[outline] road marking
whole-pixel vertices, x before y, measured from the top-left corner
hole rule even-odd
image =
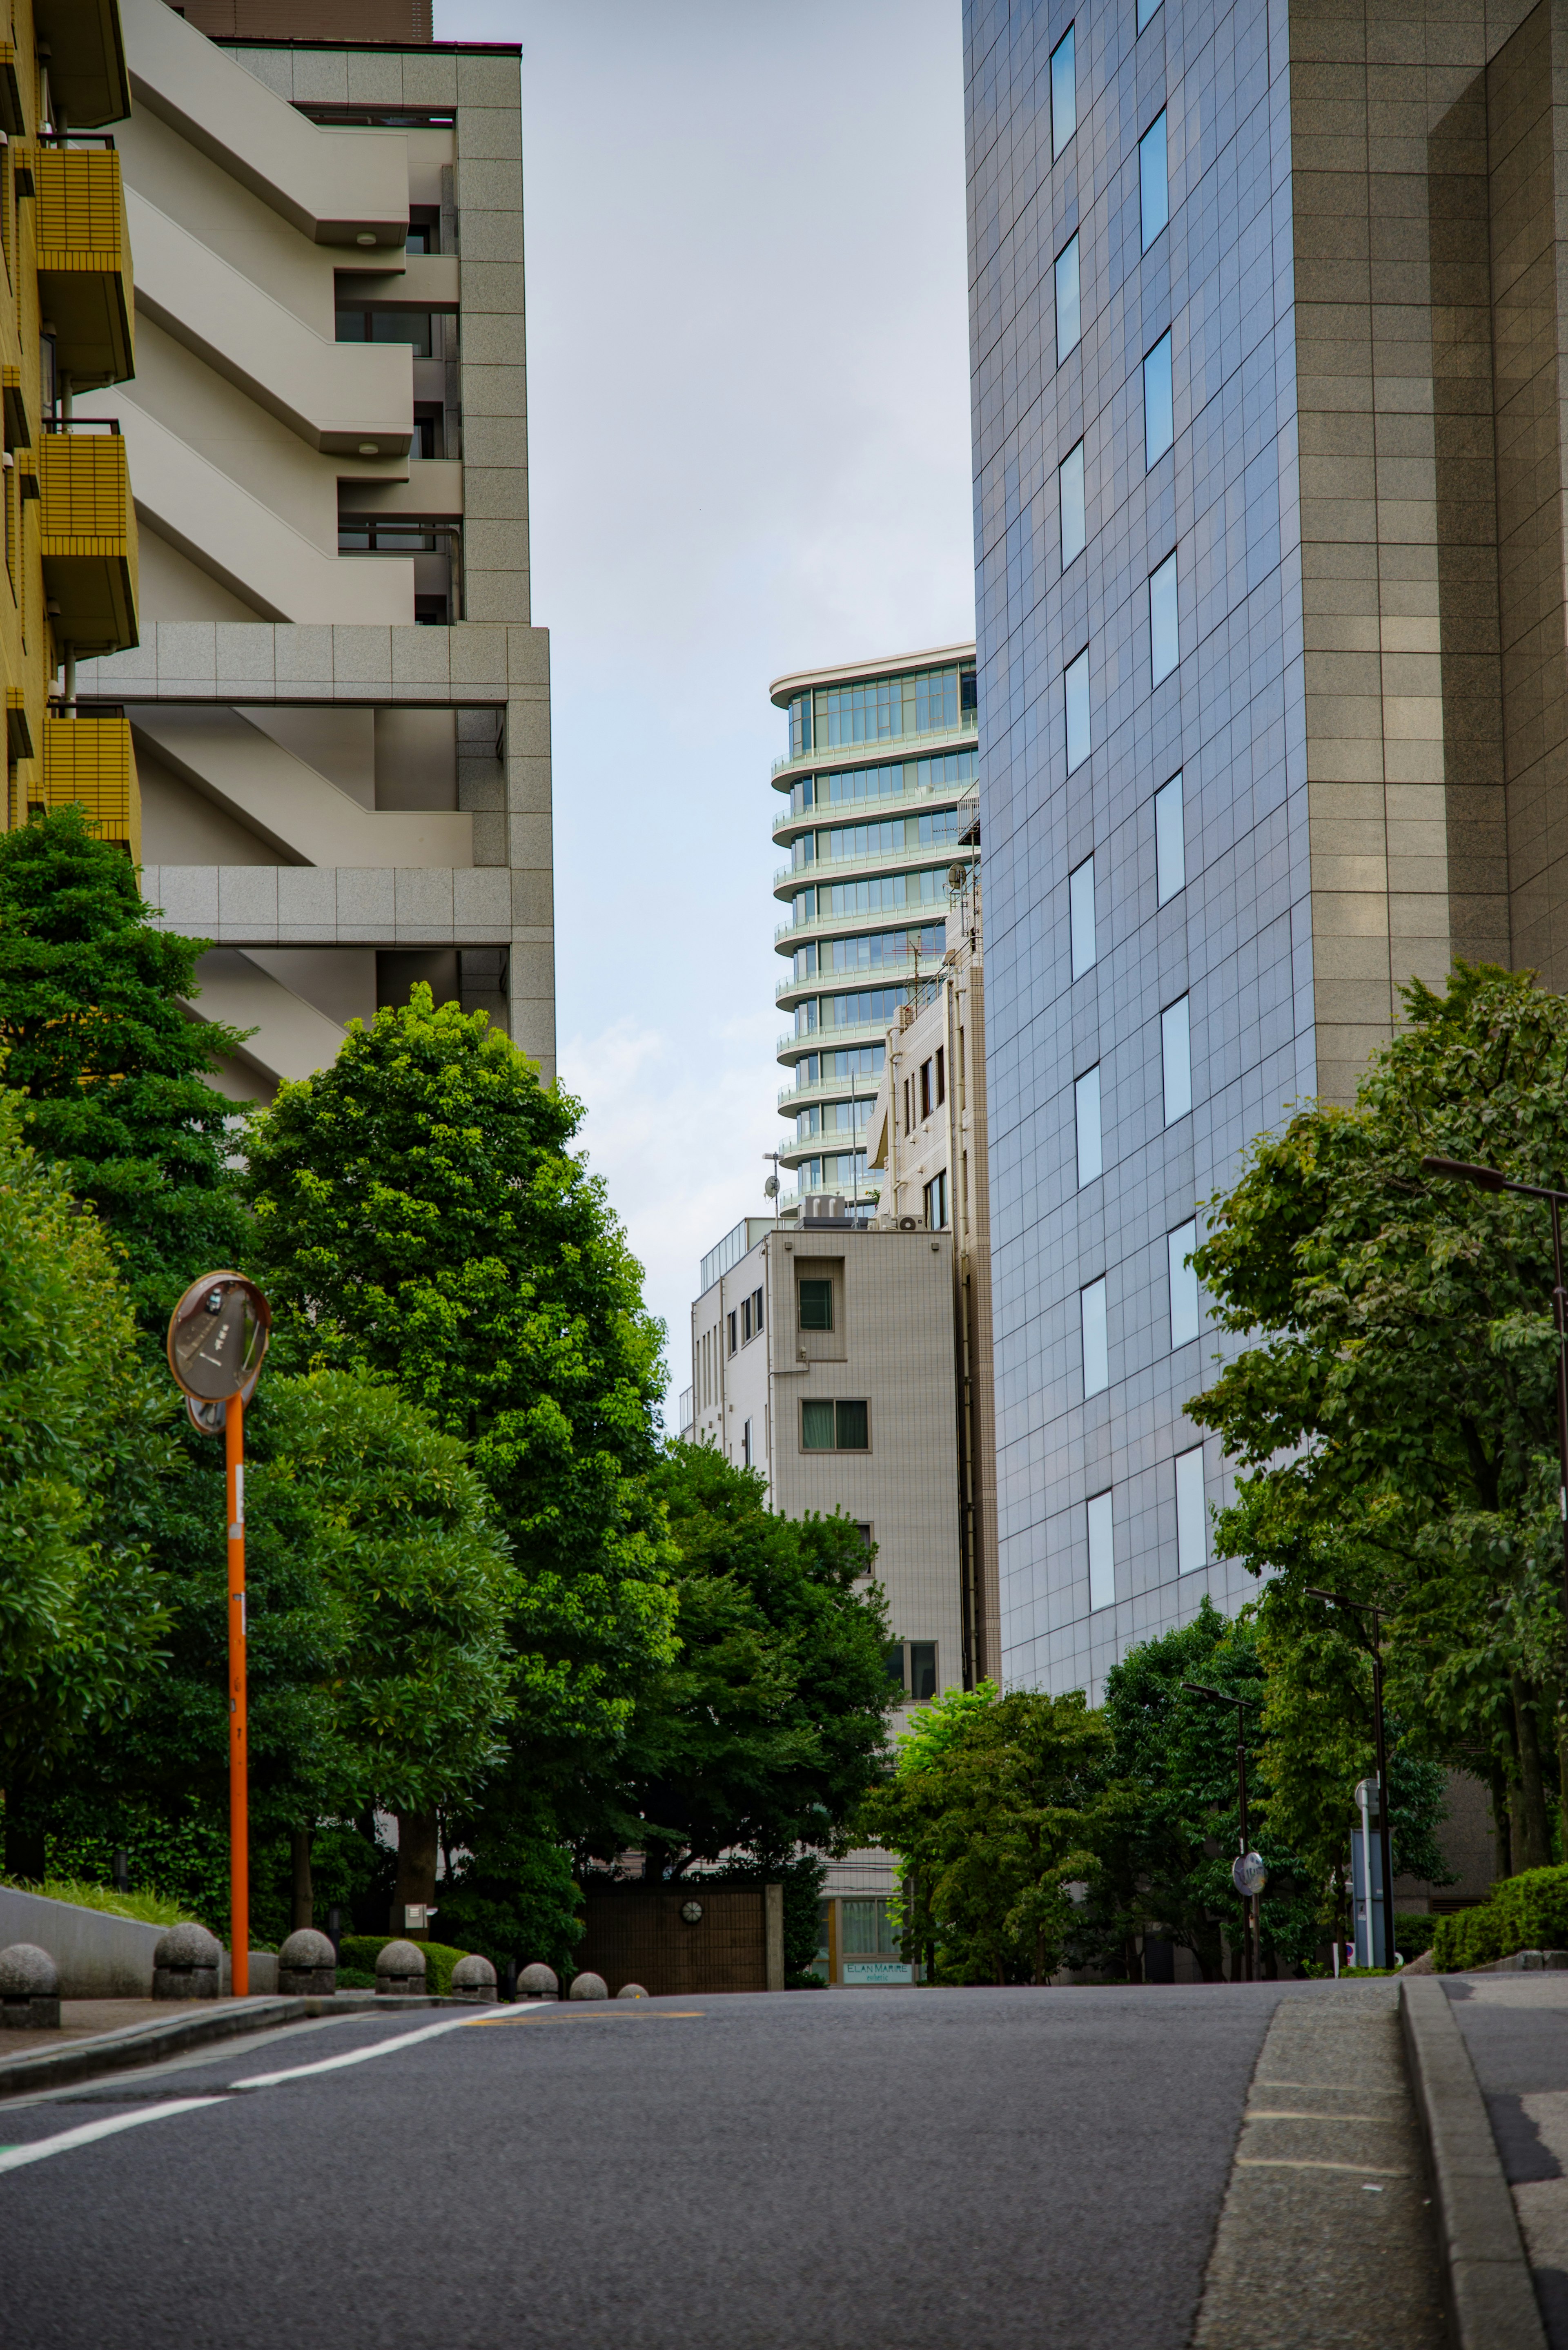
[[[1294,2169],[1319,2168],[1366,2175],[1369,2170],[1377,2176],[1403,2178],[1412,2175],[1405,2168],[1327,2160],[1248,2158],[1237,2157],[1237,2168],[1285,2168]]]
[[[640,2014],[635,2007],[594,2012],[581,2009],[557,2016],[536,2015],[525,2018],[504,2015],[476,2019],[481,2023],[492,2025],[525,2020],[537,2023],[576,2021],[636,2020],[639,2021],[670,2020],[699,2020],[705,2016],[705,2011],[662,2011],[651,2009]]]
[[[43,2140],[0,2150],[0,2172],[9,2171],[167,2116],[202,2108],[224,2102],[223,2098],[205,2096],[176,2101],[167,2101],[141,2110],[81,2125]]]
[[[413,2045],[446,2033],[488,2020],[464,2014],[365,2047],[311,2064],[233,2082],[228,2085],[234,2091],[256,2089],[349,2067]]]
[[[1248,2121],[1282,2119],[1321,2122],[1361,2122],[1381,2126],[1393,2126],[1393,2117],[1338,2112],[1328,2114],[1290,2109],[1249,2108],[1244,2117]]]

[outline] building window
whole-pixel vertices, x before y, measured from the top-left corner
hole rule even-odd
[[[751,1302],[753,1331],[753,1335],[760,1335],[763,1327],[763,1290],[760,1286],[753,1295]]]
[[[888,1901],[883,1898],[846,1898],[840,1901],[840,1953],[846,1958],[898,1958],[901,1945],[893,1931]]]
[[[912,1703],[932,1702],[939,1693],[938,1643],[931,1641],[898,1641],[890,1644],[885,1653],[888,1682]]]
[[[1051,106],[1053,161],[1058,158],[1075,133],[1076,125],[1075,47],[1074,28],[1071,25],[1051,55]]]
[[[1086,523],[1084,443],[1080,441],[1063,461],[1058,470],[1061,564],[1064,569],[1082,552],[1086,543]]]
[[[911,1130],[914,1122],[912,1113],[912,1080],[906,1077],[903,1081],[903,1117],[904,1131],[907,1136]]]
[[[1185,887],[1183,777],[1179,771],[1154,795],[1157,881],[1157,902],[1162,906]]]
[[[1056,347],[1057,364],[1061,364],[1078,343],[1080,336],[1079,239],[1076,234],[1057,256],[1054,265]]]
[[[1174,551],[1150,577],[1148,585],[1151,640],[1151,685],[1157,687],[1178,667],[1179,649],[1177,557]]]
[[[752,1305],[750,1295],[743,1300],[740,1310],[741,1315],[741,1333],[742,1345],[749,1343],[752,1336],[751,1315],[752,1312]]]
[[[1115,1586],[1112,1492],[1107,1491],[1090,1498],[1085,1504],[1086,1536],[1088,1555],[1090,1607],[1093,1612],[1114,1604],[1116,1594]]]
[[[1096,959],[1095,901],[1095,861],[1092,854],[1069,875],[1070,943],[1072,976],[1075,980],[1093,966]]]
[[[1169,217],[1166,114],[1163,109],[1138,144],[1141,247],[1146,252],[1167,224]]]
[[[1199,1286],[1197,1272],[1189,1260],[1198,1245],[1197,1219],[1190,1220],[1168,1233],[1170,1346],[1173,1350],[1199,1337]]]
[[[1080,1290],[1080,1305],[1084,1392],[1085,1399],[1104,1391],[1109,1385],[1106,1283],[1104,1275]]]
[[[1097,1065],[1075,1081],[1077,1180],[1080,1188],[1099,1177],[1103,1170],[1101,1124],[1100,1072]]]
[[[742,1465],[749,1470],[753,1466],[753,1455],[752,1421],[749,1418],[743,1422],[742,1432]]]
[[[734,1356],[738,1349],[737,1323],[737,1313],[732,1310],[727,1316],[728,1352],[731,1357]]]
[[[1168,1126],[1191,1111],[1192,1097],[1189,999],[1183,997],[1162,1012],[1161,1022],[1164,1123]]]
[[[802,1450],[816,1451],[868,1451],[868,1406],[865,1400],[806,1399],[802,1402]]]
[[[1205,1489],[1203,1447],[1199,1445],[1175,1457],[1178,1568],[1179,1575],[1195,1572],[1206,1566],[1208,1523]]]
[[[1153,18],[1161,4],[1161,0],[1136,0],[1136,21],[1137,32],[1140,35]]]
[[[1146,356],[1143,364],[1146,470],[1152,467],[1173,445],[1174,427],[1171,334],[1168,328]]]
[[[857,1529],[863,1549],[869,1555],[874,1554],[876,1549],[874,1532],[874,1523],[870,1522],[857,1522]]]
[[[830,1278],[803,1278],[798,1283],[799,1326],[803,1331],[831,1331],[833,1327],[833,1285]]]
[[[948,1219],[947,1174],[945,1169],[925,1186],[924,1191],[926,1225],[928,1229],[938,1230],[945,1228]]]
[[[1071,774],[1090,755],[1089,655],[1086,646],[1064,671],[1065,718],[1066,769]]]

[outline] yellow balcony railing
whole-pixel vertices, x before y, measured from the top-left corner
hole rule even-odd
[[[139,643],[137,611],[137,533],[124,443],[117,430],[89,429],[85,419],[72,429],[46,432],[37,452],[41,517],[41,547],[46,594],[57,642],[85,658],[128,649]]]
[[[127,380],[134,374],[133,307],[131,265],[119,154],[107,146],[77,148],[40,147],[34,155],[36,249],[41,317],[55,333],[57,368],[79,390]]]
[[[83,714],[74,718],[50,713],[45,718],[42,764],[43,804],[51,810],[77,803],[84,805],[91,828],[102,839],[124,847],[136,863],[141,861],[140,803],[130,723],[123,715]]]

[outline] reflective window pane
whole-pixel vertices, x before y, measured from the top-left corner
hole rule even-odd
[[[1084,447],[1081,441],[1059,466],[1059,495],[1061,560],[1064,569],[1083,551],[1086,539]]]
[[[1207,1565],[1208,1528],[1202,1446],[1197,1446],[1175,1458],[1178,1573],[1182,1575],[1200,1569]]]
[[[1180,771],[1155,794],[1154,800],[1158,904],[1163,905],[1184,888],[1186,879],[1184,830],[1183,780]]]
[[[1085,1511],[1091,1611],[1113,1605],[1115,1598],[1112,1493],[1108,1491],[1088,1499]]]
[[[1171,363],[1171,337],[1168,330],[1147,354],[1143,363],[1146,471],[1172,447],[1174,436],[1173,395]]]
[[[1146,251],[1167,224],[1169,217],[1166,115],[1163,109],[1140,140],[1138,151],[1141,238],[1142,249]]]
[[[1161,1013],[1161,1029],[1165,1124],[1168,1125],[1190,1111],[1192,1101],[1189,1002],[1185,996]]]
[[[1136,15],[1137,30],[1139,35],[1153,18],[1161,4],[1161,0],[1136,0]]]
[[[1179,657],[1177,557],[1174,552],[1149,577],[1149,603],[1152,685],[1157,686],[1178,667]]]
[[[1056,259],[1054,271],[1057,364],[1061,364],[1076,345],[1080,337],[1080,294],[1078,238],[1075,234]]]
[[[1059,156],[1075,130],[1075,78],[1074,29],[1071,25],[1051,56],[1051,98],[1053,161]]]
[[[1170,1344],[1172,1351],[1199,1336],[1199,1286],[1196,1270],[1188,1261],[1198,1245],[1197,1221],[1192,1219],[1168,1233],[1168,1249]]]
[[[1103,1168],[1101,1128],[1100,1071],[1097,1066],[1075,1080],[1075,1099],[1077,1179],[1080,1188],[1099,1177]]]
[[[1109,1385],[1106,1284],[1104,1275],[1080,1291],[1084,1392],[1085,1399],[1104,1391]]]
[[[1072,974],[1075,980],[1093,966],[1096,959],[1095,905],[1095,861],[1092,856],[1078,866],[1069,877],[1069,899]]]
[[[1088,757],[1090,749],[1089,666],[1088,651],[1086,647],[1065,670],[1064,677],[1066,768],[1070,774]]]

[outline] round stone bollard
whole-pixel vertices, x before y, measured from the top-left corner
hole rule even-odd
[[[395,1939],[383,1946],[376,1960],[377,1993],[384,1995],[422,1995],[426,1988],[426,1960],[424,1952],[407,1939]]]
[[[615,1995],[618,1999],[642,1999],[649,1996],[643,1987],[634,1982],[627,1982],[622,1985]]]
[[[497,1997],[497,1978],[493,1965],[481,1955],[474,1954],[462,1957],[453,1968],[451,1982],[451,1995],[473,2003],[495,2003]]]
[[[223,1953],[218,1939],[199,1925],[184,1922],[163,1934],[154,1949],[153,1999],[219,1998]]]
[[[277,1985],[279,1993],[286,1996],[335,1995],[337,1987],[337,1961],[335,1950],[328,1937],[312,1929],[300,1929],[286,1938],[278,1953]]]
[[[590,2002],[606,2001],[608,1997],[607,1987],[603,1978],[592,1972],[584,1972],[577,1975],[570,1984],[569,2000]]]
[[[544,1962],[532,1962],[524,1968],[518,1977],[517,1989],[519,1996],[531,2000],[556,2000],[559,1998],[559,1980],[555,1970]]]
[[[16,2029],[57,2029],[61,2023],[57,1966],[52,1957],[37,1946],[21,1943],[0,1950],[0,2026]]]

